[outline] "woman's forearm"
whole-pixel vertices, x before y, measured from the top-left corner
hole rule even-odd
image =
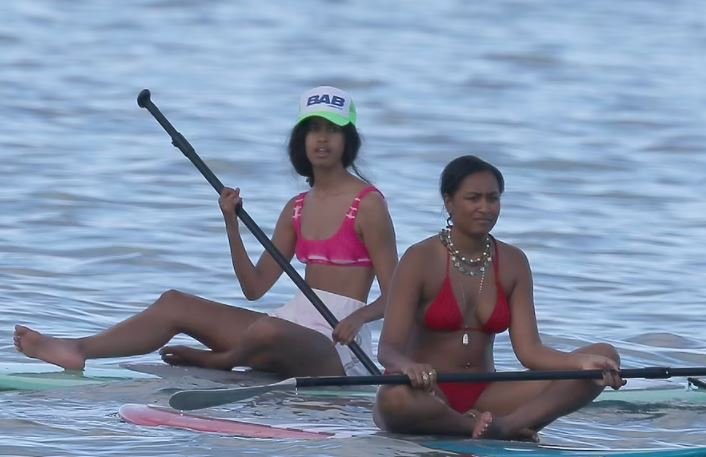
[[[378,350],[378,360],[388,372],[401,372],[403,366],[413,362],[413,360],[406,356],[402,350],[390,345],[386,345],[381,343]]]
[[[378,320],[383,318],[385,309],[385,299],[381,296],[372,302],[367,305],[360,308],[353,313],[361,318],[365,323],[370,322]]]
[[[249,300],[254,300],[263,296],[261,292],[257,290],[258,276],[257,269],[250,259],[248,255],[239,232],[237,222],[226,220],[226,230],[228,238],[233,269],[241,287],[244,296]]]
[[[540,343],[535,347],[528,351],[522,356],[517,357],[525,367],[532,370],[568,370],[581,369],[572,353],[556,350]]]

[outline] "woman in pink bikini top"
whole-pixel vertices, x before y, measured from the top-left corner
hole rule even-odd
[[[339,321],[334,330],[302,293],[268,315],[253,309],[226,305],[175,290],[167,291],[144,311],[98,334],[78,339],[56,339],[18,324],[14,338],[16,347],[27,355],[71,369],[82,369],[87,358],[127,356],[161,349],[162,358],[168,363],[226,369],[236,366],[248,366],[287,377],[356,374],[369,374],[346,344],[355,340],[368,356],[372,355],[372,339],[366,323],[383,317],[387,289],[397,260],[395,234],[383,195],[360,176],[355,164],[361,142],[355,126],[356,110],[350,96],[342,90],[327,85],[308,90],[300,99],[299,117],[290,135],[288,150],[291,162],[297,172],[307,180],[310,190],[291,199],[281,212],[272,237],[273,244],[290,261],[295,254],[305,265],[305,280]],[[225,223],[234,272],[246,300],[258,300],[280,279],[283,271],[267,251],[262,253],[256,263],[252,262],[244,245],[235,211],[242,202],[238,189],[224,188],[219,200]],[[164,346],[176,333],[185,333],[207,346],[207,350],[181,346]],[[382,295],[369,302],[368,295],[376,278]]]

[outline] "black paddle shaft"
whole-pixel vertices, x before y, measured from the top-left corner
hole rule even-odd
[[[236,209],[236,214],[256,238],[270,254],[278,264],[330,325],[333,329],[338,325],[338,321],[333,314],[313,291],[299,274],[249,215],[241,206]],[[222,183],[197,154],[195,150],[182,134],[177,131],[151,100],[150,90],[144,89],[139,94],[137,98],[138,106],[147,109],[172,139],[172,144],[177,148],[191,161],[217,192],[220,195],[224,187]],[[356,342],[351,342],[348,346],[372,375],[381,375],[378,368]]]
[[[439,373],[437,382],[488,382],[511,381],[546,380],[591,379],[601,379],[603,375],[603,370],[582,370],[578,371],[520,371],[473,373]],[[410,384],[409,376],[402,374],[384,375],[386,376],[310,377],[295,378],[297,387],[337,386],[368,385],[387,385]],[[675,368],[663,367],[646,367],[633,369],[622,369],[617,373],[624,379],[634,378],[657,379],[665,379],[673,377],[700,376],[706,376],[706,367]]]

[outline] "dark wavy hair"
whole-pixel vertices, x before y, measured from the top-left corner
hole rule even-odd
[[[292,130],[289,138],[288,147],[288,152],[291,163],[298,174],[306,178],[307,182],[310,186],[314,186],[314,179],[312,166],[306,154],[305,139],[310,127],[311,117],[297,124]],[[351,168],[358,177],[368,182],[361,174],[354,163],[358,155],[362,142],[361,138],[355,126],[351,123],[341,127],[344,135],[344,150],[342,158],[342,163],[345,168]]]
[[[446,165],[441,175],[440,182],[440,192],[443,199],[447,196],[452,197],[456,194],[462,182],[467,176],[481,172],[489,172],[493,174],[497,181],[500,194],[504,193],[504,179],[502,173],[493,165],[473,155],[464,155],[454,159]]]

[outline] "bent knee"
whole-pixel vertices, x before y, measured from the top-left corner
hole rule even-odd
[[[424,412],[417,407],[419,398],[413,390],[408,386],[404,385],[398,386],[384,386],[379,389],[375,404],[374,417],[375,422],[380,428],[393,433],[407,433],[414,428],[420,417]]]
[[[597,350],[599,354],[612,359],[619,363],[620,361],[620,356],[617,350],[613,345],[606,343],[597,343],[594,348]]]
[[[597,343],[590,345],[583,348],[579,351],[604,356],[614,360],[618,363],[620,363],[620,356],[616,348],[612,345],[608,343]]]
[[[151,313],[157,313],[166,321],[171,322],[175,322],[182,332],[187,326],[184,323],[193,319],[193,316],[204,313],[203,304],[194,296],[175,289],[171,289],[162,293],[160,296],[148,309]]]
[[[411,389],[405,385],[401,385],[397,386],[384,386],[379,389],[376,398],[376,407],[382,416],[386,418],[398,415],[406,415],[413,400]]]
[[[265,316],[265,317],[258,319],[249,326],[245,332],[248,343],[254,346],[262,347],[273,346],[279,343],[285,335],[285,329],[278,320]]]
[[[172,309],[178,306],[183,306],[186,301],[188,295],[178,290],[174,289],[170,289],[162,293],[158,299],[149,307],[154,308],[160,309],[165,308]]]
[[[169,289],[161,294],[157,302],[173,302],[182,300],[186,294],[178,290],[174,289]]]

